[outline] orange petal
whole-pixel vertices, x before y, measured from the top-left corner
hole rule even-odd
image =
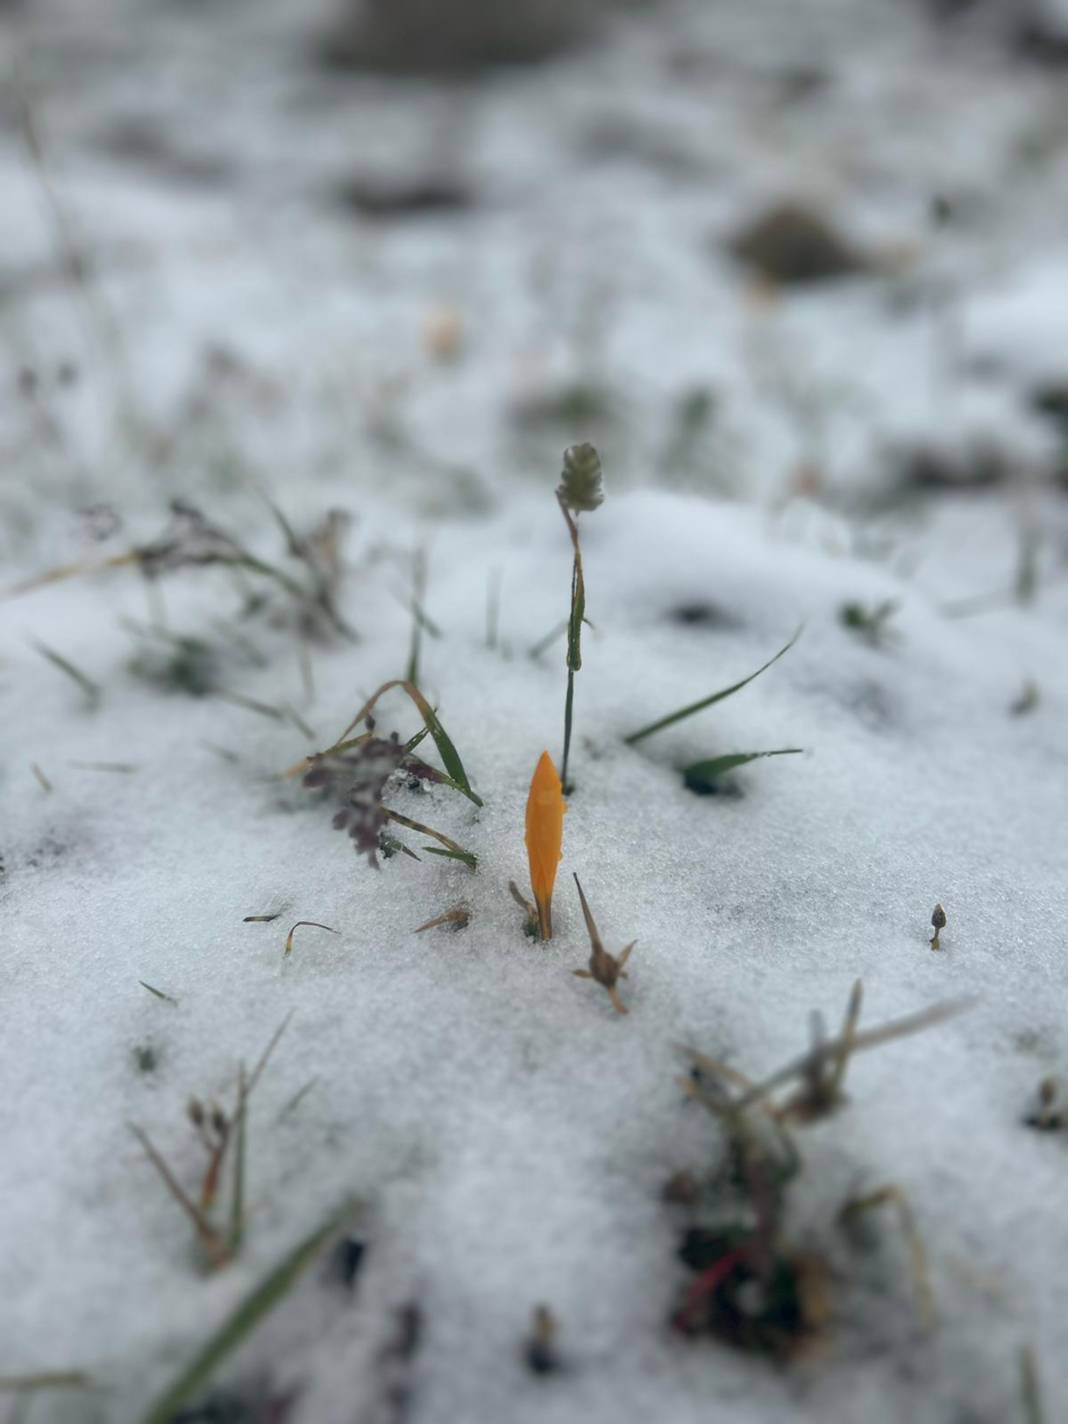
[[[542,939],[552,938],[551,915],[551,901],[558,865],[562,855],[563,819],[566,809],[560,778],[547,750],[539,759],[531,782],[526,811],[526,834],[531,886],[539,913],[539,925]]]

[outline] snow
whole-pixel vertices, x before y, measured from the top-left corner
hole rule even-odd
[[[251,640],[264,665],[227,654],[224,689],[299,713],[315,735],[216,697],[188,698],[133,675],[131,629],[160,610],[133,569],[77,577],[1,603],[4,980],[2,1015],[0,1377],[80,1367],[95,1389],[38,1393],[32,1420],[132,1422],[255,1282],[350,1193],[366,1200],[367,1263],[350,1298],[317,1267],[219,1375],[301,1385],[299,1421],[382,1418],[382,1351],[407,1300],[424,1310],[411,1376],[413,1422],[701,1419],[1005,1420],[1019,1410],[1018,1350],[1032,1348],[1050,1401],[1065,1394],[1063,1139],[1022,1125],[1036,1083],[1065,1065],[1065,504],[1052,479],[1059,446],[1026,399],[1034,380],[1057,376],[1055,337],[1066,288],[1052,221],[1068,172],[1057,152],[1038,169],[1011,162],[1016,136],[1053,97],[1052,79],[971,42],[938,52],[918,13],[823,0],[791,27],[778,6],[680,7],[674,29],[635,15],[602,47],[465,91],[319,78],[285,12],[166,10],[96,40],[57,5],[4,23],[5,44],[25,58],[55,186],[99,268],[89,303],[60,279],[44,190],[12,128],[0,148],[8,392],[1,414],[4,586],[61,563],[98,560],[156,535],[176,494],[277,559],[269,495],[302,530],[334,506],[355,516],[340,604],[360,638],[312,643],[310,692],[281,602],[242,620],[240,593],[221,571],[188,570],[160,582],[168,628],[220,638],[215,619]],[[678,1089],[691,1045],[758,1079],[804,1048],[812,1008],[836,1023],[859,976],[869,1026],[956,996],[978,997],[967,1015],[856,1058],[843,1111],[797,1134],[806,1167],[791,1196],[789,1236],[834,1261],[836,1314],[825,1350],[786,1369],[668,1328],[689,1275],[675,1255],[683,1215],[660,1198],[673,1170],[711,1170],[723,1155],[722,1130]],[[410,551],[425,545],[429,567],[421,676],[485,806],[440,786],[391,789],[388,803],[478,854],[478,870],[428,856],[361,863],[316,796],[279,773],[338,734],[367,696],[406,665]],[[594,439],[605,458],[607,503],[581,520],[589,614],[577,687],[573,779],[550,946],[529,942],[507,881],[526,887],[523,806],[537,756],[561,751],[564,643],[527,654],[567,613],[571,548],[552,493],[564,445]],[[873,251],[915,244],[912,265],[760,302],[717,241],[801,174]],[[225,1271],[198,1271],[188,1226],[127,1128],[140,1124],[191,1188],[204,1159],[184,1114],[189,1095],[232,1104],[239,1073],[293,1015],[250,1104],[246,1245]],[[479,202],[472,211],[373,224],[338,210],[329,193],[352,171],[426,172],[432,126],[454,125]],[[892,1181],[905,1191],[927,1250],[939,1325],[921,1328],[904,1246],[888,1213],[876,1265],[845,1250],[834,1217],[846,1198]],[[1006,450],[1013,477],[989,490],[903,500],[887,452],[903,440],[960,447],[989,436]],[[120,117],[150,112],[178,148],[224,159],[231,177],[208,182],[109,157],[97,137]],[[571,976],[590,954],[571,874],[577,872],[611,951],[637,938],[619,1017],[598,985]],[[792,746],[806,751],[739,770],[736,796],[694,797],[677,769],[703,756]],[[631,748],[622,738],[659,715],[748,675],[802,625],[798,645],[742,693]],[[611,393],[585,422],[518,423],[514,410],[580,381]],[[557,1316],[564,1371],[538,1380],[520,1352],[537,1303]],[[710,387],[717,414],[683,458],[665,461],[680,396]],[[581,139],[621,113],[652,146],[597,160]],[[933,231],[926,200],[949,182],[975,195],[974,219]],[[842,626],[841,605],[899,603],[882,646]],[[460,355],[436,363],[421,344],[428,315],[444,309],[463,323]],[[817,61],[829,86],[791,110],[775,98],[783,73]],[[1037,597],[1011,598],[1021,527],[1039,530]],[[102,686],[98,708],[33,648],[39,639]],[[105,500],[124,528],[95,545],[78,510]],[[380,730],[416,731],[415,710],[395,691],[379,707]],[[459,902],[472,913],[466,930],[412,931]],[[500,577],[500,646],[486,646],[486,592]],[[819,500],[794,495],[800,464],[819,469]],[[949,917],[941,954],[927,947],[935,902]],[[101,309],[115,320],[122,351],[100,352]],[[1041,694],[1026,716],[1008,710],[1031,678]],[[39,373],[35,399],[18,395],[19,367]],[[189,124],[190,84],[213,96]],[[708,622],[680,623],[678,608],[708,605]],[[714,77],[671,69],[684,50]],[[952,617],[955,602],[988,598],[984,612]],[[93,64],[56,77],[82,46]]]

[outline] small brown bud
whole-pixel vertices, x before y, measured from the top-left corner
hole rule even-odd
[[[538,1376],[554,1373],[560,1369],[560,1363],[555,1344],[557,1329],[556,1321],[550,1310],[544,1305],[538,1305],[534,1311],[531,1332],[525,1343],[524,1356],[529,1369]]]
[[[945,927],[947,922],[946,914],[942,905],[938,903],[933,910],[931,918],[931,924],[934,930],[930,945],[933,950],[941,949],[940,934]]]

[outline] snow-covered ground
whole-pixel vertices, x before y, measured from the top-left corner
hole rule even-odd
[[[482,1424],[500,1421],[1027,1420],[1020,1351],[1037,1364],[1050,1422],[1067,1395],[1065,1135],[1024,1124],[1040,1079],[1066,1072],[1067,517],[1055,399],[1068,393],[1068,112],[1062,76],[884,0],[682,4],[621,19],[603,42],[537,68],[439,84],[322,71],[304,6],[50,2],[0,19],[8,86],[0,135],[0,548],[5,592],[52,568],[92,567],[0,602],[0,900],[5,926],[0,1009],[0,1404],[17,1420],[133,1424],[267,1271],[350,1195],[366,1204],[351,1232],[368,1248],[350,1293],[321,1260],[212,1378],[246,1401],[234,1419]],[[972,995],[966,1015],[856,1058],[840,1112],[792,1133],[804,1158],[782,1222],[787,1241],[829,1264],[829,1317],[819,1347],[786,1364],[671,1328],[692,1276],[676,1255],[687,1210],[662,1198],[673,1172],[713,1173],[725,1154],[724,1128],[679,1089],[693,1047],[758,1080],[806,1047],[812,1009],[837,1024],[856,978],[864,980],[863,1027]],[[484,806],[440,785],[392,783],[386,803],[477,855],[478,870],[421,853],[427,837],[392,827],[418,853],[368,865],[330,824],[335,805],[281,772],[335,739],[365,699],[409,662],[413,551],[427,563],[419,673]],[[602,451],[607,502],[582,520],[588,607],[553,942],[532,943],[507,882],[526,888],[523,806],[537,756],[561,753],[565,642],[535,649],[567,615],[572,549],[553,494],[565,445],[588,438]],[[187,567],[148,583],[133,566],[96,567],[158,536],[177,497],[297,580],[271,501],[303,536],[332,508],[352,515],[336,606],[357,637],[308,628],[272,579]],[[293,1015],[248,1103],[247,1214],[236,1260],[205,1273],[187,1221],[129,1129],[142,1128],[194,1196],[206,1163],[187,1100],[225,1105],[287,1014]],[[788,198],[820,211],[866,259],[855,277],[773,290],[740,267],[726,244],[770,204]],[[873,1248],[858,1253],[836,1223],[843,1203],[894,1183],[924,1245],[936,1321],[927,1320],[894,1203],[872,1210]],[[578,872],[610,950],[636,939],[619,1017],[599,986],[571,976],[590,956],[571,872]],[[798,645],[739,695],[630,747],[626,734],[755,670],[804,623]],[[744,766],[716,796],[687,791],[678,768],[705,757],[790,747],[805,753]],[[537,1376],[522,1355],[537,1304],[557,1318],[560,1370]],[[418,730],[416,709],[396,690],[376,710],[380,734]],[[86,1386],[11,1390],[19,1378],[81,1370]],[[415,1303],[422,1325],[406,1357],[397,1312]],[[882,637],[845,624],[891,601]],[[413,930],[462,905],[467,927]],[[940,953],[928,947],[936,901],[948,916]]]

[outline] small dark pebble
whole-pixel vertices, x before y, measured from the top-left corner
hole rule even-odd
[[[337,1244],[331,1259],[330,1268],[331,1277],[349,1290],[353,1292],[366,1252],[366,1243],[352,1237],[347,1237]]]
[[[367,176],[350,179],[339,186],[336,197],[344,207],[367,218],[380,220],[414,218],[430,214],[449,214],[469,210],[475,206],[476,197],[472,188],[461,180],[435,176],[417,177],[407,182]]]
[[[773,207],[736,233],[729,241],[729,249],[736,258],[763,276],[777,283],[800,284],[831,280],[856,274],[870,266],[865,257],[837,232],[821,214],[800,204],[785,201]]]
[[[561,1368],[561,1361],[555,1346],[557,1327],[555,1319],[547,1307],[539,1305],[534,1311],[532,1329],[525,1343],[523,1355],[527,1367],[537,1376],[543,1377],[559,1372]]]

